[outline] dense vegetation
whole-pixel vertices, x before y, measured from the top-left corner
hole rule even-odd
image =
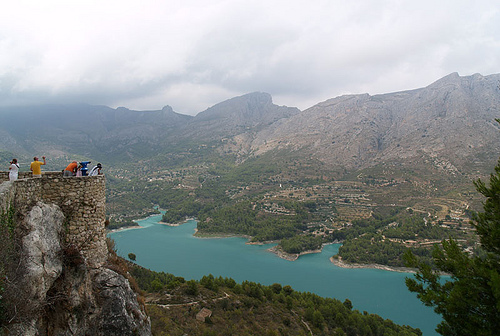
[[[421,335],[421,331],[407,326],[400,326],[377,315],[352,309],[352,304],[347,298],[344,302],[334,299],[326,298],[310,293],[294,291],[291,287],[278,284],[267,286],[247,281],[240,284],[229,278],[215,277],[211,275],[205,276],[199,281],[192,280],[188,281],[163,272],[155,272],[133,265],[130,271],[139,285],[146,293],[148,313],[151,318],[153,335],[158,335],[308,335],[312,334],[321,335]],[[196,320],[196,315],[203,307],[208,309],[213,313],[202,322]]]
[[[277,240],[293,236],[300,233],[304,230],[308,218],[308,214],[303,205],[297,202],[285,202],[280,205],[284,211],[291,215],[286,216],[282,216],[261,211],[259,204],[248,201],[243,201],[204,213],[199,218],[198,228],[201,232],[208,233],[232,233],[252,236],[255,241],[264,241]]]
[[[431,269],[427,262],[410,253],[405,256],[409,266],[418,268],[417,278],[407,278],[406,283],[410,291],[417,293],[417,297],[426,305],[433,306],[435,311],[444,318],[436,330],[443,335],[497,335],[500,328],[500,160],[495,168],[495,173],[490,176],[489,187],[481,179],[475,182],[476,189],[486,198],[482,211],[473,216],[473,224],[480,238],[480,245],[473,255],[464,250],[455,239],[443,240],[442,247],[436,246],[432,252],[433,260],[436,270]],[[443,281],[438,272],[445,272],[451,275],[451,280]]]
[[[295,236],[291,238],[285,239],[280,240],[280,246],[283,251],[293,254],[297,254],[306,251],[312,251],[320,249],[325,240],[323,237],[311,235],[298,235],[300,236]]]
[[[401,240],[422,239],[439,240],[447,234],[455,234],[437,225],[431,225],[426,222],[421,214],[416,214],[403,208],[395,208],[387,212],[387,209],[381,209],[368,219],[355,221],[352,227],[345,230],[344,243],[339,249],[339,254],[344,262],[367,264],[379,264],[400,267],[405,267],[405,262],[403,256],[409,248],[415,254],[421,257],[421,260],[430,265],[432,264],[430,249],[421,247],[407,247],[397,242]]]
[[[339,248],[339,254],[344,262],[363,264],[375,264],[386,265],[396,267],[404,267],[405,263],[403,257],[408,248],[400,244],[395,243],[389,240],[384,239],[381,234],[366,234],[355,239],[345,241],[343,245]],[[412,252],[419,256],[430,264],[430,250],[423,248],[411,248]]]
[[[254,241],[279,241],[278,250],[293,254],[320,248],[322,244],[340,241],[345,244],[339,252],[345,262],[366,263],[377,263],[394,266],[403,266],[402,256],[407,247],[429,261],[431,241],[439,242],[443,238],[451,236],[456,238],[469,239],[466,233],[454,228],[441,227],[442,222],[431,218],[430,211],[436,214],[440,208],[427,204],[414,212],[409,206],[379,205],[375,203],[388,203],[389,199],[407,197],[410,204],[414,203],[413,198],[427,198],[428,191],[413,187],[406,179],[387,179],[380,177],[385,168],[351,176],[355,181],[336,181],[331,177],[339,174],[324,169],[320,163],[312,161],[307,164],[293,158],[291,153],[280,153],[283,159],[278,162],[269,154],[252,158],[236,165],[234,157],[220,155],[206,147],[196,147],[183,146],[164,154],[167,164],[161,171],[155,171],[155,167],[143,166],[145,176],[138,175],[127,180],[110,178],[108,210],[114,214],[110,219],[110,229],[123,225],[133,225],[132,219],[141,218],[136,208],[158,207],[166,210],[161,221],[168,223],[178,223],[190,218],[198,218],[198,235],[250,235]],[[151,210],[143,215],[150,215],[155,210]]]

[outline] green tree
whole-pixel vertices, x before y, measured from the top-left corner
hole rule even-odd
[[[475,182],[476,189],[486,198],[483,204],[483,211],[473,215],[473,224],[480,239],[481,247],[478,253],[471,255],[462,249],[456,241],[452,239],[442,241],[442,249],[436,246],[432,253],[435,269],[409,252],[405,255],[408,266],[417,267],[418,271],[414,278],[406,278],[406,284],[409,290],[417,293],[417,297],[427,306],[433,306],[435,311],[443,316],[443,321],[437,326],[436,331],[443,335],[497,335],[500,328],[500,160],[495,168],[495,173],[491,174],[488,187],[481,179]],[[451,275],[451,280],[445,280],[440,277],[440,271]]]
[[[136,255],[133,253],[129,253],[128,256],[128,258],[132,261],[136,261]]]
[[[287,285],[282,288],[284,289],[282,289],[286,296],[287,295],[291,295],[293,292],[293,290],[291,286],[289,285]]]
[[[185,292],[187,295],[191,295],[194,296],[199,294],[199,290],[197,282],[194,280],[190,280],[186,282],[187,286]]]
[[[163,289],[163,285],[159,279],[156,278],[151,282],[150,287],[153,292],[157,292]]]
[[[345,299],[345,302],[344,300],[343,304],[348,310],[352,310],[353,306],[351,301],[349,299]]]
[[[320,311],[316,310],[317,311],[314,311],[312,318],[313,325],[318,328],[322,329],[324,321],[324,318]]]

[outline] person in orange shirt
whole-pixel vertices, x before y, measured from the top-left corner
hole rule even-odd
[[[78,166],[77,161],[73,161],[65,168],[63,176],[66,177],[75,176],[77,169]]]
[[[43,163],[38,160],[38,157],[34,157],[34,161],[31,163],[30,168],[33,174],[33,177],[41,177],[41,165],[45,165],[46,163],[45,156],[42,156],[43,162]]]

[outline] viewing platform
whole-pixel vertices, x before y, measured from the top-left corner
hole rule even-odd
[[[91,265],[100,265],[105,261],[107,254],[105,224],[105,175],[73,177],[63,177],[62,171],[54,172],[43,172],[41,177],[33,178],[31,172],[19,172],[18,179],[12,182],[8,180],[8,172],[0,172],[0,212],[5,212],[11,205],[15,209],[16,217],[20,220],[40,202],[46,204],[53,204],[58,205],[65,217],[66,235],[66,241],[78,247]]]

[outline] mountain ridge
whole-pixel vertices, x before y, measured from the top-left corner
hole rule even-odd
[[[472,150],[491,146],[500,139],[498,129],[494,121],[500,109],[500,95],[495,83],[500,79],[500,75],[460,77],[456,74],[451,74],[421,89],[371,96],[367,94],[341,96],[318,104],[292,117],[272,131],[258,135],[251,147],[254,152],[260,154],[273,149],[290,147],[295,150],[313,145],[309,154],[326,163],[333,164],[331,160],[325,159],[329,153],[340,159],[349,167],[362,168],[385,159],[404,158],[418,155],[419,150],[431,157],[439,156],[447,148],[454,147],[453,153],[464,159],[472,154]],[[293,131],[301,128],[300,135]],[[481,134],[473,131],[481,129]],[[450,153],[444,153],[449,159]]]
[[[330,167],[341,167],[351,170],[363,169],[389,161],[419,160],[423,161],[440,159],[442,165],[452,167],[450,171],[465,171],[472,161],[487,167],[498,155],[499,128],[494,121],[500,109],[500,95],[498,91],[499,74],[484,76],[477,74],[462,77],[454,72],[422,88],[375,95],[363,94],[345,95],[325,100],[303,111],[293,107],[275,105],[269,93],[255,92],[232,98],[217,104],[194,116],[188,116],[176,112],[168,105],[158,111],[135,111],[122,107],[114,109],[105,106],[79,105],[50,105],[34,107],[0,108],[0,151],[5,159],[17,153],[28,158],[34,153],[45,152],[52,156],[68,157],[75,154],[105,160],[114,158],[114,162],[150,160],[159,152],[169,151],[180,145],[187,149],[200,145],[209,145],[222,155],[234,155],[238,162],[273,151],[285,151],[316,160]]]

